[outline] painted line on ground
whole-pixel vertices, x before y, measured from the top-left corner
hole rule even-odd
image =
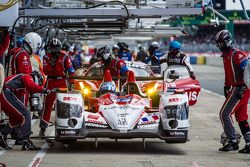
[[[47,152],[49,148],[49,146],[47,142],[42,146],[41,150],[38,151],[35,156],[32,160],[28,166],[29,167],[38,167],[42,161],[43,158]],[[53,129],[52,132],[51,131],[50,136],[53,134]]]
[[[192,162],[192,167],[200,167],[200,165],[195,161]]]
[[[224,96],[209,90],[202,88],[201,89],[202,91],[215,95],[221,98],[226,98]]]
[[[45,155],[48,149],[49,148],[48,143],[46,143],[42,146],[41,150],[38,151],[36,155],[32,160],[28,166],[29,167],[38,167],[42,160],[42,159]]]
[[[8,144],[9,146],[13,146],[15,144],[15,140],[11,140]],[[31,127],[34,125],[37,120],[38,119],[34,120],[31,120]],[[1,156],[8,150],[1,150],[0,152],[0,156]],[[10,149],[10,151],[11,151],[11,150]]]

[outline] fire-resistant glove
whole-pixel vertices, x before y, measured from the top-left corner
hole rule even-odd
[[[236,96],[238,99],[242,99],[244,93],[246,89],[246,86],[241,86],[240,88],[239,86],[237,93],[236,92]]]
[[[224,86],[224,95],[226,99],[228,95],[228,93],[231,87],[229,86]]]
[[[196,78],[196,77],[193,72],[190,72],[190,76],[194,81]]]

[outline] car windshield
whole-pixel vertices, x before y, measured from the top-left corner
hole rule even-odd
[[[153,76],[153,73],[151,73],[145,69],[133,67],[129,67],[128,65],[129,70],[133,71],[134,72],[136,77],[144,77]],[[98,67],[90,69],[88,73],[87,72],[87,76],[103,76],[103,68],[101,67]]]
[[[146,77],[150,76],[150,73],[148,72],[144,69],[137,68],[131,67],[130,66],[129,70],[133,71],[136,77]]]
[[[169,71],[173,71],[174,69],[176,75],[177,73],[179,77],[178,79],[185,79],[190,77],[189,71],[188,70],[186,66],[180,65],[172,65],[174,66],[169,66],[165,71],[165,77],[167,77],[167,75],[171,72]]]

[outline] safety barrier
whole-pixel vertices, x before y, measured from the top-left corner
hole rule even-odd
[[[224,65],[223,64],[222,60],[220,56],[222,54],[218,53],[186,53],[187,57],[188,55],[190,59],[190,62],[191,64],[204,65],[220,66]]]

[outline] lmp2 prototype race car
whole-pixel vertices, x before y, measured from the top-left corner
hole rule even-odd
[[[158,138],[163,140],[167,143],[185,143],[188,139],[188,131],[190,126],[189,121],[189,104],[196,100],[200,92],[199,82],[196,80],[191,83],[190,78],[186,78],[184,71],[185,67],[173,67],[166,70],[163,77],[135,77],[133,72],[129,72],[126,82],[122,87],[122,89],[118,88],[116,93],[112,92],[107,92],[103,94],[100,89],[87,100],[89,100],[88,105],[85,105],[85,96],[79,90],[75,90],[64,93],[57,93],[55,129],[55,137],[57,141],[67,144],[74,142],[78,139],[91,138],[111,138],[115,139],[146,138]],[[147,81],[151,80],[155,80],[162,83],[162,89],[159,93],[160,99],[157,107],[152,107],[152,100],[150,94],[144,94],[138,84],[139,80]],[[109,71],[106,70],[101,84],[107,82],[113,82]],[[75,79],[82,80],[93,79],[93,77],[86,76],[84,77],[75,77]],[[196,99],[195,99],[191,92],[196,92],[197,94]],[[181,80],[187,85],[180,84]],[[191,93],[191,100],[187,95]]]

